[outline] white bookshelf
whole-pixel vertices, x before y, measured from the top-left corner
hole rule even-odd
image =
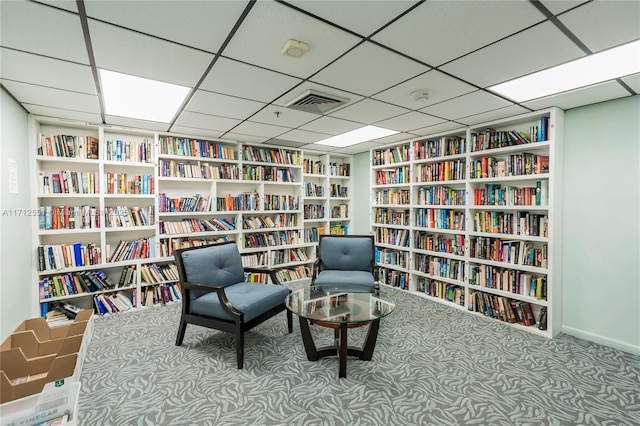
[[[555,168],[561,162],[563,123],[563,111],[553,108],[502,120],[484,123],[441,134],[396,143],[371,150],[371,227],[376,239],[380,283],[407,291],[413,294],[515,326],[546,337],[553,336],[560,332],[561,280],[561,175]],[[509,131],[523,132],[533,143],[524,143],[512,134],[512,141],[496,147],[476,144],[478,139],[491,134],[507,137]],[[543,330],[534,325],[524,325],[520,313],[531,305],[533,317],[538,320],[542,309],[547,309],[547,327]],[[531,129],[539,126],[543,117],[548,121],[547,139],[538,142]]]

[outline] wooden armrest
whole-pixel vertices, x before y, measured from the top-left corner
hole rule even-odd
[[[217,286],[202,285],[202,284],[190,282],[181,282],[181,286],[186,289],[207,292],[216,292],[219,290],[223,289],[223,287]]]
[[[221,306],[231,315],[235,317],[242,317],[243,313],[237,310],[229,301],[224,290],[224,287],[218,286],[212,286],[204,285],[196,283],[188,282],[182,282],[181,285],[184,290],[194,290],[206,292],[215,292],[219,299]],[[186,297],[188,299],[188,295],[185,295]]]

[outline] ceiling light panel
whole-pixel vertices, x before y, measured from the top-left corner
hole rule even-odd
[[[397,131],[374,126],[366,126],[358,129],[315,142],[315,144],[332,146],[341,148],[376,139],[391,135],[398,133]]]
[[[591,55],[516,79],[490,87],[489,89],[518,102],[523,102],[591,85],[640,72],[640,40],[631,43]]]
[[[172,84],[100,69],[99,72],[104,103],[105,113],[110,115],[166,123],[170,122],[191,89],[187,87]]]

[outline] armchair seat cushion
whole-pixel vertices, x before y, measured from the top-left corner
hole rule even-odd
[[[236,309],[244,313],[244,322],[248,322],[271,309],[283,304],[285,299],[289,293],[288,287],[284,286],[265,284],[259,284],[242,282],[225,287],[224,291],[230,304]],[[191,301],[190,308],[190,313],[234,321],[233,317],[226,312],[222,306],[216,293],[206,293]]]
[[[322,270],[317,276],[314,285],[321,291],[333,291],[356,292],[373,292],[375,288],[375,283],[373,275],[368,271],[353,271],[331,270]]]

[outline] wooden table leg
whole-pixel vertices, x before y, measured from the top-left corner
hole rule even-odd
[[[373,355],[377,339],[379,327],[380,319],[375,320],[371,321],[363,347],[360,357],[361,360],[371,361]]]
[[[308,361],[319,361],[319,355],[311,334],[308,320],[300,316],[299,320],[303,343],[307,356]]]

